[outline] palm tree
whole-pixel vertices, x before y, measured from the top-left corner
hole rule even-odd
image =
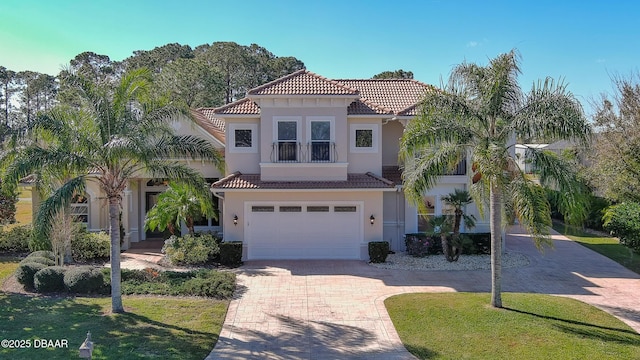
[[[47,138],[40,138],[15,152],[13,162],[7,169],[6,178],[12,182],[41,169],[52,171],[59,169],[71,170],[76,175],[68,179],[41,204],[34,223],[35,227],[46,233],[58,212],[68,206],[74,194],[83,193],[88,181],[97,182],[108,204],[111,242],[111,283],[112,309],[114,313],[124,312],[121,296],[120,249],[119,229],[120,225],[119,212],[125,191],[131,179],[142,176],[161,178],[180,179],[191,187],[201,187],[204,181],[200,174],[177,159],[200,159],[210,161],[220,168],[222,160],[217,150],[208,141],[192,136],[180,136],[175,134],[170,124],[180,116],[188,117],[188,111],[174,107],[167,98],[153,98],[150,91],[151,75],[147,69],[139,69],[126,73],[114,86],[100,85],[77,75],[68,78],[81,99],[80,108],[61,105],[38,118],[33,128],[49,134]],[[55,146],[63,135],[74,142],[74,147]]]
[[[537,245],[550,244],[549,236],[550,216],[549,206],[542,186],[554,187],[564,195],[563,202],[566,211],[574,214],[573,220],[585,215],[584,188],[575,175],[574,169],[557,156],[549,152],[532,150],[532,163],[539,171],[537,182],[525,175],[517,166],[513,149],[516,138],[528,141],[554,141],[567,138],[586,145],[591,132],[579,103],[562,82],[556,82],[549,78],[534,85],[528,94],[522,92],[517,81],[520,71],[518,55],[514,49],[493,59],[485,66],[469,63],[462,63],[454,68],[447,84],[426,94],[422,103],[420,115],[408,124],[401,141],[401,159],[404,163],[404,186],[407,199],[420,207],[423,194],[437,183],[440,177],[454,170],[459,163],[470,156],[476,175],[470,189],[481,215],[488,201],[491,238],[491,271],[492,277],[491,306],[502,307],[501,294],[501,233],[504,215],[515,216],[523,227],[531,234]]]
[[[194,235],[194,221],[200,217],[217,217],[208,187],[203,183],[198,192],[185,184],[177,182],[171,182],[167,190],[159,195],[157,204],[147,213],[147,217],[145,223],[145,229],[155,230],[157,227],[161,232],[168,228],[172,236],[183,221],[186,225],[190,234]]]
[[[447,215],[448,221],[453,221],[452,228],[452,241],[446,241],[446,251],[445,248],[445,244],[443,244],[443,251],[446,257],[449,262],[457,261],[462,251],[462,239],[460,233],[461,224],[463,219],[467,228],[471,228],[475,226],[475,216],[465,214],[464,209],[465,206],[473,202],[471,195],[466,190],[455,189],[453,193],[450,193],[442,198],[445,203],[453,209],[453,217]]]

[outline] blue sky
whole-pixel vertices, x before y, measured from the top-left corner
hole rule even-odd
[[[304,62],[309,70],[330,78],[366,78],[385,70],[403,69],[413,71],[416,79],[436,85],[446,78],[454,65],[464,61],[486,64],[488,59],[516,47],[522,55],[521,85],[527,90],[535,80],[548,76],[563,78],[589,111],[589,101],[603,92],[611,92],[611,75],[627,75],[638,70],[640,55],[640,32],[636,23],[640,6],[633,1],[474,1],[470,0],[408,1],[343,0],[305,1],[254,0],[232,1],[99,0],[87,1],[55,0],[1,0],[0,5],[0,65],[18,71],[26,69],[55,74],[77,54],[87,50],[107,55],[114,60],[121,60],[131,55],[134,50],[147,50],[172,42],[194,46],[217,41],[234,41],[245,46],[255,42],[278,56],[294,56]]]

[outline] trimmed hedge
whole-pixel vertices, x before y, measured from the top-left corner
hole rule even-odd
[[[236,267],[242,265],[242,260],[243,242],[223,242],[219,244],[220,250],[220,263],[225,266]]]
[[[219,299],[227,299],[231,297],[235,289],[235,274],[228,272],[204,269],[185,272],[163,271],[148,268],[143,270],[122,270],[122,293],[126,295],[139,294],[169,295],[178,296],[198,296],[211,297]]]
[[[39,263],[43,264],[47,266],[53,266],[55,265],[55,261],[45,257],[33,256],[24,259],[19,263],[27,263],[31,262],[35,263]]]
[[[84,263],[97,260],[107,260],[110,256],[110,236],[104,232],[93,233],[82,231],[71,240],[71,250],[73,261]]]
[[[55,260],[55,255],[52,251],[46,250],[37,250],[39,251],[35,251],[29,254],[26,258],[38,257],[42,257],[47,258],[51,260]]]
[[[59,266],[51,266],[42,269],[35,273],[34,278],[34,289],[38,292],[42,293],[53,292],[60,292],[65,290],[64,277],[67,270],[66,268]]]
[[[170,262],[173,264],[200,265],[213,262],[220,252],[219,240],[211,234],[197,234],[195,235],[187,234],[182,237],[172,236],[166,240],[162,250],[167,256]]]
[[[104,283],[102,271],[98,267],[83,266],[81,267],[71,268],[64,274],[64,284],[69,292],[86,294],[91,293],[100,293],[103,289]]]
[[[423,257],[429,255],[434,255],[443,254],[441,239],[437,236],[428,235],[425,233],[409,233],[405,235],[405,242],[407,254],[417,257]],[[490,233],[460,233],[461,237],[463,237],[462,254],[467,255],[490,254],[491,248],[491,238]]]
[[[374,241],[368,243],[368,251],[371,263],[384,263],[389,253],[389,242],[385,241]]]
[[[621,244],[627,246],[635,252],[640,254],[640,203],[626,202],[609,207],[604,213],[603,219],[604,221],[604,229],[608,231],[614,236],[618,237]]]
[[[34,277],[37,272],[47,267],[48,266],[41,263],[31,262],[26,262],[20,264],[16,270],[15,274],[16,280],[26,288],[30,289],[34,289]]]
[[[31,225],[20,225],[22,226],[17,226],[8,231],[0,231],[0,252],[21,253],[25,253],[29,251],[29,243],[31,239],[32,233],[32,229]]]

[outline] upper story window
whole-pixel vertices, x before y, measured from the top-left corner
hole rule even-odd
[[[314,162],[328,162],[335,161],[334,131],[333,118],[325,117],[308,117],[308,145],[309,161]]]
[[[356,153],[373,153],[378,152],[378,125],[374,124],[352,124],[350,127],[350,151]]]
[[[253,153],[258,151],[257,142],[257,124],[229,124],[231,140],[230,143],[230,152],[240,153],[245,152]]]
[[[294,162],[298,160],[297,141],[297,121],[278,121],[278,157],[279,161],[292,161]]]

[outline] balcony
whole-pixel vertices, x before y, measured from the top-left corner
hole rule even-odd
[[[306,144],[302,144],[298,142],[284,141],[279,141],[272,144],[271,158],[271,162],[276,163],[335,163],[337,160],[337,154],[335,142],[321,141],[314,141]]]
[[[347,174],[348,162],[338,162],[338,154],[335,142],[323,141],[314,141],[304,144],[292,141],[278,141],[272,143],[270,162],[266,163],[260,163],[260,168],[261,180],[266,181],[343,181],[347,179]]]

